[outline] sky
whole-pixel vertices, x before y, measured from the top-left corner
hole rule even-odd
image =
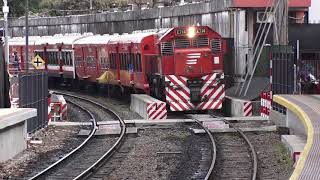
[[[311,22],[315,21],[320,22],[320,0],[312,0],[312,2],[311,6],[309,10],[309,22]]]

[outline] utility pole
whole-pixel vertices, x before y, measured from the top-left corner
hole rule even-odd
[[[7,5],[7,0],[3,0],[4,5],[3,5],[4,21],[4,27],[5,25],[4,34],[5,40],[4,44],[5,48],[4,54],[5,53],[4,57],[6,58],[2,59],[2,52],[4,51],[1,51],[0,56],[1,54],[0,61],[0,108],[4,108],[6,105],[6,103],[8,96],[6,93],[6,91],[9,87],[8,88],[9,84],[7,84],[8,78],[7,76],[6,65],[10,64],[9,63],[9,57],[8,38],[8,18],[9,8]],[[2,49],[3,47],[2,43],[0,48]]]
[[[280,1],[279,6],[279,7],[275,13],[274,32],[274,44],[277,45],[288,45],[288,0],[278,0],[276,1]]]
[[[5,33],[5,43],[4,41],[5,45],[5,61],[7,64],[8,66],[9,62],[9,53],[8,38],[8,19],[9,7],[7,5],[7,0],[3,0],[4,5],[3,8],[4,17]]]
[[[6,73],[5,70],[5,64],[7,63],[5,63],[4,59],[0,58],[2,59],[0,59],[0,108],[4,108],[5,104],[5,86],[4,88],[5,82],[5,76],[6,78],[5,73]],[[3,46],[4,45],[0,44],[0,49],[2,50]],[[0,51],[0,54],[3,58],[2,53],[3,51]]]
[[[25,17],[25,35],[26,39],[25,37],[26,41],[25,53],[26,69],[27,74],[29,70],[29,51],[28,53],[29,49],[29,27],[28,22],[29,6],[29,0],[26,0],[26,4]]]
[[[93,8],[93,2],[92,1],[94,0],[90,0],[90,10],[94,9]]]

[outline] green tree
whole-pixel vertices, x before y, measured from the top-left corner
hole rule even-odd
[[[27,0],[8,0],[8,5],[10,9],[9,16],[10,17],[20,17],[25,15],[26,1]],[[39,0],[29,0],[29,12],[38,12],[39,10]],[[3,1],[1,0],[0,3],[1,8],[3,5]]]

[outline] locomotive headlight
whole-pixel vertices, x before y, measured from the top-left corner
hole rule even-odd
[[[187,35],[189,38],[193,38],[196,34],[196,28],[194,27],[189,27],[188,30]]]

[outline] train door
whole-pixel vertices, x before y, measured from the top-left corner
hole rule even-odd
[[[96,67],[95,78],[98,78],[100,75],[101,64],[99,59],[100,59],[99,53],[99,49],[100,49],[98,45],[95,45],[95,61]]]
[[[88,46],[86,53],[87,51],[87,53],[85,57],[87,73],[88,78],[92,79],[91,80],[95,81],[96,73],[96,48],[93,46]]]
[[[74,49],[74,58],[76,71],[76,75],[80,78],[83,78],[85,74],[84,73],[84,62],[83,47],[79,46],[76,46]]]
[[[100,75],[109,70],[110,68],[110,63],[108,59],[108,55],[107,48],[103,46],[99,46],[98,50],[99,64]]]

